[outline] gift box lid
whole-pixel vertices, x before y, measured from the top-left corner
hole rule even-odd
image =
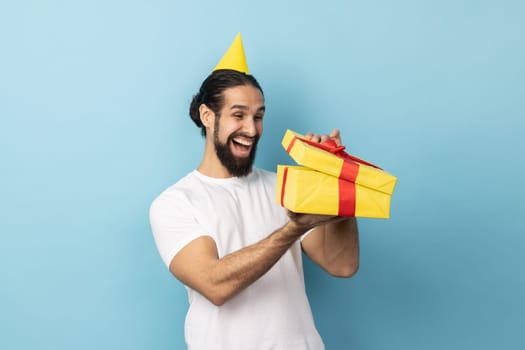
[[[380,168],[366,161],[349,154],[344,151],[345,147],[336,145],[332,139],[322,143],[313,142],[309,140],[304,136],[290,130],[287,130],[282,140],[282,144],[285,149],[296,162],[303,166],[314,169],[320,172],[333,176],[388,194],[392,194],[397,181],[396,177],[384,171]]]

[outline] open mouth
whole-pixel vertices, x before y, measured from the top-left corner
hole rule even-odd
[[[242,157],[248,156],[255,142],[255,138],[249,138],[241,136],[236,136],[231,139],[232,148],[232,152],[236,155]]]

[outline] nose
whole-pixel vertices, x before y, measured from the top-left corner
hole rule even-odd
[[[248,136],[252,137],[256,136],[257,132],[256,121],[252,118],[245,118],[243,121],[243,126],[242,131]]]

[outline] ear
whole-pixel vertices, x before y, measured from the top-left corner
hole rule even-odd
[[[209,107],[204,104],[200,104],[199,109],[200,119],[203,125],[207,128],[211,128],[211,127],[214,123],[215,114]]]

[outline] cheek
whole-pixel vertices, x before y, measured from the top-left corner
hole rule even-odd
[[[254,122],[254,126],[256,130],[260,133],[262,133],[263,129],[263,120],[255,120]]]
[[[233,127],[232,125],[224,124],[219,128],[219,130],[218,135],[222,142],[226,142],[230,135],[236,131]]]

